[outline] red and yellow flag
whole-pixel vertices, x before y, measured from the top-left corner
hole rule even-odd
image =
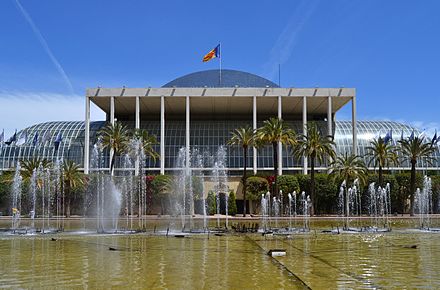
[[[203,58],[203,62],[207,62],[214,58],[220,57],[220,44],[206,54]]]

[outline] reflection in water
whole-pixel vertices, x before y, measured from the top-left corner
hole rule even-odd
[[[107,288],[114,287],[156,289],[245,289],[303,288],[302,282],[314,289],[357,288],[414,288],[423,287],[440,288],[440,270],[437,265],[440,258],[440,235],[435,233],[411,232],[395,232],[383,234],[346,234],[342,235],[316,234],[298,234],[291,238],[279,237],[264,237],[260,235],[236,236],[229,235],[221,236],[194,235],[183,238],[144,235],[86,235],[62,234],[51,236],[0,236],[0,283],[3,287],[26,288],[63,288],[68,286],[75,288]],[[286,248],[287,257],[278,257],[276,262],[264,252],[274,248]],[[109,251],[109,246],[117,250]]]

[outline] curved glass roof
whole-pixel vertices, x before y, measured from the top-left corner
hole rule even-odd
[[[5,145],[0,151],[0,168],[10,168],[15,166],[17,160],[27,159],[32,159],[37,156],[48,159],[53,161],[61,157],[73,160],[79,164],[83,164],[83,156],[85,125],[85,121],[56,121],[37,124],[17,132],[16,142],[9,146]],[[105,123],[104,121],[90,122],[90,133],[91,141],[96,140],[96,133]],[[55,142],[59,134],[61,134],[61,141],[57,150],[55,147]]]
[[[70,121],[68,122],[49,122],[34,125],[17,133],[17,141],[8,146],[6,145],[0,148],[0,169],[8,169],[14,167],[17,160],[30,159],[39,156],[53,161],[58,158],[70,159],[82,166],[84,150],[84,121]],[[193,120],[190,124],[190,141],[192,145],[207,154],[213,153],[219,145],[224,145],[230,137],[230,132],[234,129],[241,126],[252,125],[252,121],[236,120]],[[394,142],[399,141],[402,135],[405,139],[413,133],[417,135],[422,132],[408,125],[390,121],[358,121],[357,125],[358,135],[358,154],[363,157],[367,165],[370,161],[366,154],[370,141],[379,136],[384,137],[388,132],[392,132]],[[170,120],[165,123],[165,169],[175,168],[175,162],[181,147],[185,146],[185,121]],[[352,154],[352,129],[350,121],[335,121],[334,126],[334,133],[337,153],[341,155],[347,153]],[[242,167],[242,150],[236,146],[226,146],[228,153],[227,160],[228,168],[236,170]],[[272,148],[268,146],[258,150],[257,161],[258,170],[267,170],[273,167],[272,160]],[[302,167],[302,160],[294,160],[289,152],[283,148],[283,167],[288,170]],[[160,140],[160,121],[143,121],[140,125]],[[106,123],[101,121],[99,122],[91,122],[90,138],[90,148],[96,141],[98,132]],[[288,121],[289,125],[299,133],[302,129],[302,121]],[[148,169],[159,170],[159,160],[154,161],[148,160],[146,165]],[[327,135],[327,122],[319,120],[318,125],[322,133]],[[54,144],[59,133],[62,133],[62,141],[57,151]],[[247,166],[252,167],[253,155],[253,150],[249,150]],[[418,168],[434,168],[423,161],[418,164]],[[437,160],[433,166],[437,168],[440,156],[439,150],[434,156]],[[129,128],[134,128],[134,122],[125,122]],[[327,160],[322,164],[317,164],[317,167],[327,166]],[[38,134],[37,142],[33,145],[34,135]],[[405,162],[399,167],[409,167],[409,163]],[[159,144],[154,148],[159,153]],[[120,164],[120,160],[116,161],[116,168]],[[104,167],[108,166],[108,162],[105,162]]]
[[[241,71],[226,69],[221,69],[221,82],[220,79],[220,70],[217,69],[213,70],[208,70],[191,73],[175,79],[162,86],[163,87],[207,87],[211,88],[228,87],[248,87],[261,88],[268,87],[277,88],[279,86],[271,81],[251,73]]]

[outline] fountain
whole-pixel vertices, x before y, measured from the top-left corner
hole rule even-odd
[[[368,188],[368,192],[369,202],[368,211],[370,218],[370,226],[365,228],[366,230],[375,231],[385,231],[390,230],[389,215],[390,217],[391,211],[390,184],[388,182],[384,188],[379,186],[376,190],[375,183],[371,183]],[[380,221],[383,221],[383,228],[380,227]]]
[[[212,167],[212,174],[213,192],[215,193],[217,222],[217,228],[220,228],[221,200],[221,195],[225,194],[225,210],[226,218],[225,223],[226,229],[228,226],[228,194],[229,190],[228,185],[226,167],[226,151],[224,147],[220,146],[217,152],[212,156],[204,155],[197,149],[189,151],[183,146],[179,151],[175,166],[178,170],[173,179],[174,203],[174,207],[173,211],[174,215],[180,216],[181,225],[180,229],[184,231],[188,229],[193,232],[207,229],[208,225],[206,198],[204,192],[204,185],[205,177],[204,172],[205,164],[209,163]],[[194,225],[193,215],[195,215],[195,199],[202,199],[202,206],[203,224],[202,229],[198,228]],[[194,192],[197,187],[198,191]]]
[[[432,231],[440,231],[440,228],[433,228],[430,214],[433,214],[432,187],[431,178],[427,176],[424,176],[423,189],[417,188],[414,199],[415,205],[415,212],[419,217],[419,227],[421,230]]]
[[[12,224],[11,228],[14,233],[18,229],[20,225],[21,209],[21,200],[22,182],[22,178],[20,174],[20,172],[21,168],[19,163],[17,163],[13,181],[12,190]]]

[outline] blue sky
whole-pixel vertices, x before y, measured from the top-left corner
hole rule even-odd
[[[251,72],[278,82],[278,64],[281,64],[281,86],[310,87],[353,87],[357,88],[358,119],[387,119],[407,122],[429,131],[439,128],[439,93],[437,86],[440,74],[440,1],[325,0],[281,1],[116,1],[106,0],[101,1],[1,0],[0,34],[2,38],[0,45],[0,129],[4,128],[8,137],[17,129],[39,122],[53,120],[80,120],[84,118],[84,93],[86,88],[99,86],[114,87],[126,86],[133,87],[160,86],[177,77],[194,71],[217,68],[217,60],[206,63],[201,62],[203,55],[222,41],[223,67]],[[348,107],[337,115],[337,119],[349,119],[350,115]],[[96,108],[91,112],[95,120],[104,116]]]

